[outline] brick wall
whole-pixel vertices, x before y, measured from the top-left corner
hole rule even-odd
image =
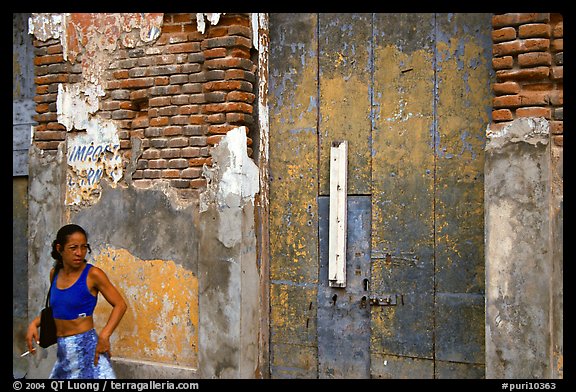
[[[104,75],[105,96],[101,98],[98,116],[116,121],[125,171],[131,158],[133,137],[141,140],[141,153],[136,162],[136,169],[132,175],[133,185],[146,187],[158,179],[166,180],[184,198],[190,198],[207,184],[202,175],[202,165],[211,165],[210,150],[230,129],[243,125],[250,129],[254,126],[253,109],[255,101],[256,65],[251,59],[252,33],[248,14],[223,14],[217,25],[206,24],[205,34],[197,32],[196,15],[187,14],[165,14],[160,36],[152,44],[130,48],[119,44]],[[39,149],[54,150],[66,137],[66,128],[57,122],[56,102],[59,83],[78,83],[82,81],[82,51],[78,53],[73,62],[65,61],[60,40],[52,39],[45,41],[35,40],[36,122],[33,142]],[[249,147],[253,142],[248,138]]]
[[[243,125],[251,129],[255,124],[253,113],[255,98],[255,65],[251,58],[251,30],[248,14],[223,15],[216,26],[208,25],[204,35],[197,31],[195,14],[165,14],[161,35],[152,45],[133,48],[120,47],[114,53],[115,58],[106,71],[106,95],[101,98],[99,116],[115,120],[118,125],[124,169],[129,161],[132,148],[131,137],[142,140],[142,153],[137,162],[132,178],[136,186],[147,186],[157,179],[167,180],[183,197],[191,197],[195,191],[204,187],[206,180],[201,176],[203,164],[211,165],[210,150],[230,128]],[[543,117],[549,120],[555,145],[563,145],[563,16],[555,13],[509,13],[493,15],[493,64],[496,74],[493,109],[493,129],[503,125],[519,117]],[[52,39],[45,41],[34,40],[35,51],[36,117],[37,122],[33,142],[39,149],[54,150],[66,137],[66,128],[57,122],[56,102],[59,83],[78,83],[82,81],[82,51],[77,55],[74,62],[65,61],[60,40]]]
[[[496,73],[496,81],[494,85],[493,120],[495,129],[519,117],[545,117],[550,123],[550,129],[555,145],[563,146],[563,18],[561,14],[553,13],[508,13],[493,15],[493,66]]]

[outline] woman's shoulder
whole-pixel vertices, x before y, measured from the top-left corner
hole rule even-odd
[[[88,270],[88,274],[92,275],[94,274],[98,275],[99,274],[105,274],[105,272],[100,268],[93,264],[88,263],[87,262],[86,267]]]
[[[89,269],[87,277],[87,282],[89,286],[90,287],[95,286],[93,285],[99,286],[106,283],[109,280],[107,274],[100,268],[94,265],[90,264],[86,265]]]
[[[57,271],[56,267],[52,267],[50,270],[49,277],[51,282],[54,279],[57,273]]]

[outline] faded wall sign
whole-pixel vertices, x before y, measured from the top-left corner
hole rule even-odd
[[[115,184],[122,178],[122,165],[121,158],[119,154],[119,142],[115,140],[108,141],[97,138],[93,138],[93,135],[87,133],[78,135],[74,138],[69,138],[67,156],[67,161],[69,168],[67,175],[67,184],[66,205],[80,205],[83,201],[91,204],[91,199],[99,197],[100,181],[104,178],[108,178]]]
[[[92,142],[89,144],[75,144],[68,148],[67,163],[77,171],[82,171],[84,175],[79,176],[77,183],[78,186],[92,186],[99,182],[103,174],[110,176],[115,183],[121,176],[121,172],[116,165],[121,163],[118,154],[116,154],[119,148],[119,144],[105,143],[96,144]],[[73,183],[68,184],[73,186]]]
[[[90,204],[99,197],[100,181],[104,178],[108,178],[115,185],[122,177],[122,161],[119,153],[120,143],[116,127],[113,122],[93,116],[98,108],[98,96],[103,94],[96,88],[92,87],[84,88],[78,85],[59,85],[57,101],[58,122],[64,125],[69,133],[67,140],[67,161],[69,168],[67,175],[66,205]]]

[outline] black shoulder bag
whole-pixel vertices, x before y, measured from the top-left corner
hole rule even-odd
[[[46,348],[56,343],[57,339],[56,331],[56,327],[49,301],[50,293],[53,284],[56,277],[56,270],[47,295],[45,306],[41,311],[40,320],[40,328],[39,345],[44,348]]]

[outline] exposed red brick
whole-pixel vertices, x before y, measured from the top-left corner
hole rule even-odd
[[[197,178],[201,177],[202,173],[202,168],[200,167],[189,167],[185,169],[183,169],[181,173],[183,178],[189,178],[187,179],[193,178]]]
[[[523,91],[519,94],[520,98],[520,104],[523,106],[530,106],[549,105],[549,91]]]
[[[513,80],[520,81],[530,79],[530,80],[539,81],[548,77],[550,73],[549,67],[537,67],[533,68],[530,68],[518,70],[500,70],[496,72],[496,76],[498,81],[504,81]]]
[[[37,56],[34,59],[34,64],[38,66],[57,63],[61,63],[65,61],[62,54],[53,54],[55,55]]]
[[[543,117],[546,119],[550,119],[551,117],[551,111],[549,108],[539,107],[524,107],[516,109],[516,113],[517,117]]]
[[[553,80],[562,80],[563,78],[563,66],[554,66],[550,68],[550,75]]]
[[[563,135],[555,135],[553,138],[554,143],[556,146],[563,147]]]
[[[557,39],[553,39],[551,43],[551,50],[553,53],[562,52],[563,50],[563,38],[559,38]]]
[[[531,24],[526,24],[519,26],[518,33],[519,38],[529,38],[540,37],[549,38],[551,34],[551,29],[550,25],[543,23],[529,23]]]
[[[497,28],[507,26],[514,26],[527,23],[544,22],[548,22],[550,19],[550,13],[507,13],[505,14],[500,14],[492,16],[492,23],[493,27]]]
[[[48,84],[67,83],[68,81],[68,77],[70,76],[63,74],[54,74],[50,75],[43,76],[37,77],[35,77],[35,84],[39,85]]]
[[[198,188],[205,187],[207,183],[207,180],[205,179],[193,179],[191,180],[190,181],[190,186],[194,188]]]
[[[166,170],[162,170],[161,175],[164,178],[179,178],[180,176],[180,170],[176,169],[164,169]]]
[[[492,117],[493,121],[508,121],[513,120],[513,115],[510,109],[500,109],[498,110],[494,110],[492,113]]]
[[[555,38],[562,38],[563,36],[563,21],[558,22],[560,23],[556,23],[552,29],[551,36]]]
[[[550,102],[552,105],[561,106],[563,105],[563,88],[559,88],[552,90],[550,93]]]
[[[492,60],[492,64],[494,69],[497,70],[505,69],[509,69],[513,68],[514,64],[514,58],[511,56],[505,56],[501,57],[494,57]]]
[[[168,167],[168,161],[165,159],[152,159],[148,161],[148,168],[153,169],[164,169]]]
[[[169,125],[170,121],[171,120],[167,117],[157,117],[150,119],[149,124],[150,122],[150,126],[156,127],[157,126],[164,126]]]
[[[192,158],[188,159],[188,162],[191,167],[201,167],[204,165],[211,166],[212,164],[212,158],[210,157],[199,157],[197,158]],[[207,144],[212,145],[216,144],[221,140],[222,136],[223,135],[215,135],[210,137],[213,139],[207,140]]]
[[[505,95],[501,96],[498,96],[493,99],[493,105],[495,108],[514,107],[520,106],[521,102],[520,96],[518,95]]]
[[[518,65],[523,68],[532,67],[543,65],[551,65],[552,59],[551,53],[547,52],[532,52],[528,53],[518,54]]]
[[[495,83],[493,87],[495,95],[506,95],[515,94],[519,92],[520,92],[520,86],[517,82],[513,81],[509,81],[507,82],[499,83]]]

